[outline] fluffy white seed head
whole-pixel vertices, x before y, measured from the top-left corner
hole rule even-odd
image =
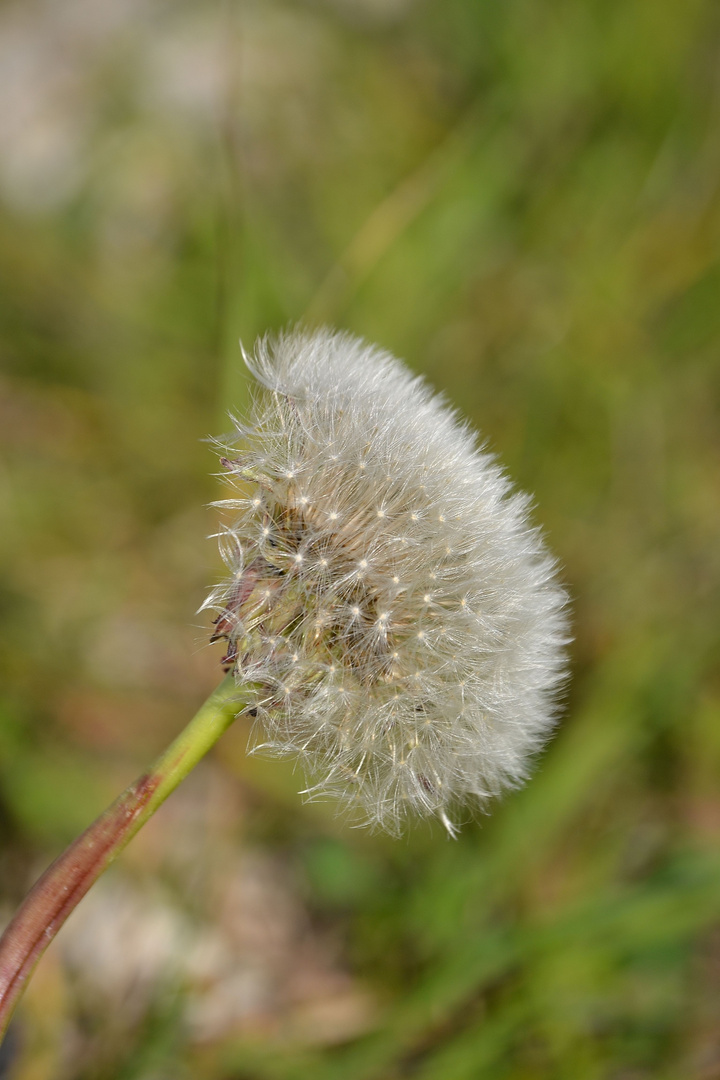
[[[221,534],[221,548],[231,577],[213,591],[205,604],[218,612],[213,639],[227,638],[226,667],[245,688],[254,687],[253,710],[265,749],[299,755],[311,780],[310,796],[332,793],[360,810],[362,822],[398,832],[407,814],[436,815],[452,833],[451,813],[458,805],[478,805],[525,778],[530,761],[553,727],[555,695],[564,675],[566,594],[555,578],[555,565],[537,530],[528,523],[528,497],[511,491],[510,481],[443,400],[392,356],[349,336],[324,330],[262,339],[248,365],[263,387],[247,424],[238,422],[222,461],[238,491],[221,505],[241,513]]]

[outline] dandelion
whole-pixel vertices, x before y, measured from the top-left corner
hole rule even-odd
[[[409,814],[437,816],[452,836],[454,807],[484,804],[505,787],[518,784],[553,725],[556,694],[564,676],[565,594],[557,581],[554,562],[528,518],[528,497],[512,492],[508,478],[439,396],[392,357],[349,336],[323,331],[262,340],[249,366],[264,388],[247,424],[239,423],[221,462],[238,490],[224,505],[241,513],[221,534],[221,549],[230,573],[203,606],[217,609],[213,640],[226,639],[225,678],[167,750],[41,875],[0,938],[0,1042],[29,977],[50,941],[95,881],[240,713],[254,717],[262,746],[275,753],[298,755],[313,781],[307,795],[334,794],[360,812],[362,822],[397,833]]]
[[[230,574],[203,605],[218,611],[213,639],[226,638],[225,670],[231,671],[257,719],[258,748],[299,757],[310,778],[309,797],[332,794],[359,811],[361,822],[397,833],[408,815],[436,815],[453,835],[452,812],[462,805],[484,806],[491,797],[525,779],[530,761],[552,729],[564,667],[566,593],[557,582],[555,563],[528,517],[529,497],[513,491],[505,474],[443,399],[393,357],[350,336],[326,331],[263,338],[248,366],[263,387],[247,423],[236,420],[233,437],[223,442],[222,463],[237,491],[220,505],[240,513],[221,533],[221,549]]]

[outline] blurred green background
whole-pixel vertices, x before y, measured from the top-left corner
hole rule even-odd
[[[20,1015],[11,1080],[606,1080],[713,1080],[720,1077],[720,415],[720,8],[709,0],[296,0],[8,0],[0,6],[0,851],[0,912],[6,918],[36,873],[164,746],[218,680],[221,646],[207,647],[207,621],[193,614],[219,572],[209,501],[223,494],[205,436],[222,432],[248,395],[236,340],[302,320],[348,328],[400,355],[458,404],[528,491],[574,596],[573,678],[559,731],[528,787],[449,843],[439,828],[417,828],[401,842],[348,829],[329,806],[302,806],[291,769],[244,755],[244,731],[233,730],[79,909],[42,962]]]

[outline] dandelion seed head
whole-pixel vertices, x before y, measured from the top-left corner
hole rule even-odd
[[[232,576],[212,591],[204,606],[218,611],[213,638],[228,638],[226,663],[246,695],[251,689],[270,752],[299,754],[310,774],[309,798],[332,794],[360,813],[362,822],[398,833],[409,815],[436,816],[453,836],[452,816],[459,806],[482,806],[504,789],[518,785],[555,723],[557,694],[565,675],[566,594],[557,581],[555,565],[537,529],[528,520],[528,497],[514,491],[504,472],[439,396],[390,355],[346,335],[323,331],[262,339],[248,365],[262,386],[247,423],[237,424],[237,439],[222,445],[224,470],[237,486],[254,485],[250,498],[225,502],[243,511],[221,534],[222,552]]]

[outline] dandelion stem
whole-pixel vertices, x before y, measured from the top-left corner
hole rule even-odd
[[[227,729],[244,706],[239,700],[233,677],[228,675],[210,696],[184,730],[154,764],[132,784],[56,859],[35,884],[0,939],[0,1042],[30,976],[45,950],[67,918],[97,879]]]

